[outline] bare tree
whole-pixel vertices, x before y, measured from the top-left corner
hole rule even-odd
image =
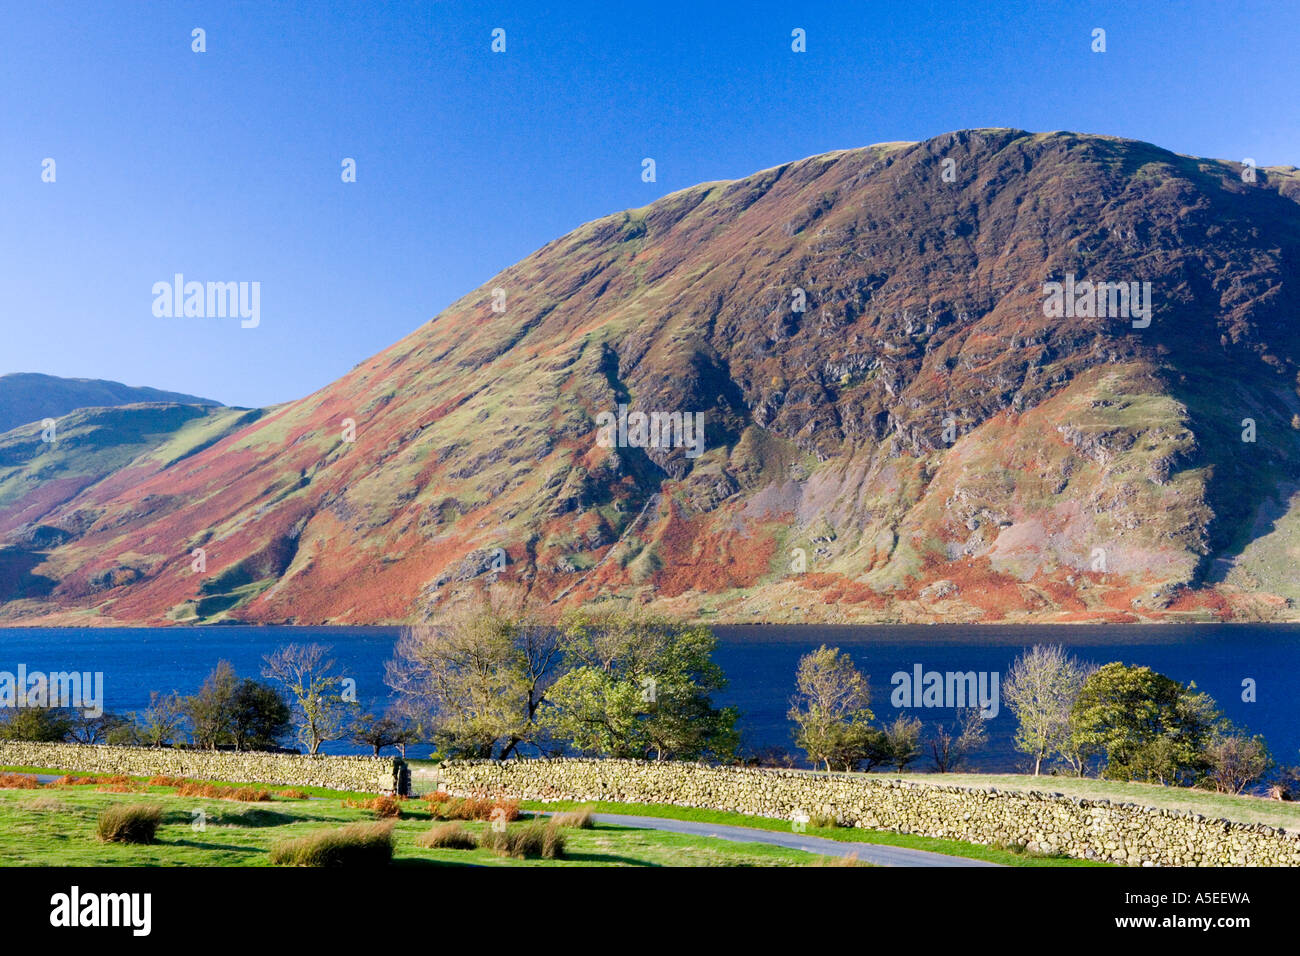
[[[151,690],[149,705],[143,712],[131,714],[135,722],[135,734],[141,742],[148,746],[157,748],[170,746],[180,734],[184,724],[184,702],[175,691],[165,695]]]
[[[1259,736],[1249,737],[1244,734],[1228,732],[1216,736],[1206,750],[1210,765],[1206,780],[1220,793],[1241,794],[1245,789],[1261,780],[1273,768],[1273,761],[1263,738]]]
[[[945,724],[938,724],[931,742],[932,757],[938,772],[944,773],[953,771],[973,752],[983,746],[987,741],[985,723],[977,708],[965,708],[959,711],[956,727],[951,732]]]
[[[358,704],[353,700],[345,700],[342,688],[344,678],[335,671],[336,663],[330,656],[331,647],[314,643],[307,645],[292,644],[284,646],[264,657],[265,665],[263,675],[282,684],[291,697],[299,741],[312,754],[316,754],[324,742],[341,738],[347,733]]]
[[[1036,645],[1015,660],[1002,682],[1002,697],[1019,721],[1014,745],[1034,758],[1034,775],[1039,775],[1045,758],[1057,752],[1072,765],[1076,763],[1068,749],[1071,708],[1089,674],[1094,670],[1066,653],[1060,645]]]

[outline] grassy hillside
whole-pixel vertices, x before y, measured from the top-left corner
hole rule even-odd
[[[578,227],[497,275],[402,340],[312,396],[273,410],[176,463],[85,491],[43,519],[68,531],[39,571],[58,586],[2,612],[11,620],[119,623],[234,620],[303,623],[385,623],[427,618],[487,587],[507,588],[539,610],[617,598],[717,621],[884,622],[1295,620],[1295,464],[1300,458],[1300,183],[1293,169],[1265,169],[1248,185],[1236,163],[1185,156],[1117,137],[986,129],[813,156],[730,182],[703,184]],[[1150,282],[1152,320],[1046,314],[1043,285],[1070,275],[1087,282]],[[635,411],[703,414],[705,447],[602,446],[595,418],[622,405]],[[192,548],[206,548],[207,576],[187,573]],[[954,183],[939,175],[947,158],[961,171]]]
[[[146,387],[133,387],[106,380],[70,379],[35,373],[13,373],[0,376],[0,432],[48,418],[58,418],[80,408],[117,406],[144,403],[158,403],[215,406],[222,404],[209,399]]]

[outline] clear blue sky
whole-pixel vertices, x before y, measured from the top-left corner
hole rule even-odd
[[[1183,153],[1300,165],[1300,23],[1294,3],[1207,2],[1025,3],[828,2],[800,3],[610,2],[17,3],[4,0],[0,17],[0,370],[112,379],[199,394],[231,404],[262,405],[304,396],[396,340],[507,265],[583,222],[704,180],[733,178],[819,152],[980,126],[1078,130],[1144,139]],[[151,286],[178,272],[190,279],[260,281],[261,326],[245,331],[236,320],[154,318]],[[342,158],[357,159],[358,182],[340,182]],[[1107,53],[1090,52],[1092,28],[1107,30]],[[641,159],[657,160],[658,182],[641,182]],[[494,27],[506,29],[507,53],[489,51]],[[807,30],[807,54],[790,52],[795,27]],[[206,29],[207,53],[190,51],[194,27]],[[55,184],[40,182],[45,157],[57,161]]]

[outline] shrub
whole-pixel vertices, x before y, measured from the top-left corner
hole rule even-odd
[[[485,820],[490,811],[491,801],[478,798],[453,798],[446,801],[431,805],[430,810],[434,816],[442,819],[461,820]]]
[[[838,821],[834,813],[824,811],[812,813],[809,817],[808,824],[813,827],[818,828],[836,828],[838,825]]]
[[[334,829],[316,832],[278,843],[271,849],[270,860],[273,865],[283,865],[321,867],[346,866],[360,867],[383,866],[391,862],[394,848],[393,821],[372,823],[357,823]]]
[[[552,818],[553,824],[558,828],[591,829],[595,826],[595,813],[594,808],[587,806],[570,811],[557,813]]]
[[[148,786],[173,787],[179,787],[191,782],[184,778],[175,777],[163,775],[154,775],[147,782]]]
[[[38,789],[40,785],[36,777],[31,775],[10,773],[0,773],[0,789]]]
[[[275,795],[285,799],[303,800],[311,798],[311,794],[301,789],[287,789],[276,791]]]
[[[344,799],[343,806],[350,808],[370,810],[382,819],[391,818],[400,818],[402,814],[400,802],[391,796],[381,795],[373,799],[365,800]]]
[[[100,841],[139,844],[154,843],[155,832],[161,820],[162,808],[155,804],[145,804],[123,805],[118,804],[107,808],[100,814],[97,824],[97,833]]]
[[[479,844],[478,840],[458,822],[442,824],[418,836],[415,842],[420,846],[433,849],[475,849]]]
[[[261,788],[220,786],[193,780],[184,780],[175,788],[178,796],[240,801],[245,802],[265,802],[271,799],[270,791]]]
[[[512,822],[520,818],[520,808],[517,800],[492,800],[484,798],[454,798],[430,803],[429,810],[433,816],[440,819],[461,820],[478,820],[482,821],[499,820],[506,822]]]
[[[64,775],[53,781],[48,785],[51,787],[56,787],[99,785],[104,783],[111,778],[98,776],[88,776]]]
[[[246,787],[244,788],[238,788],[228,792],[226,798],[244,802],[267,802],[271,800],[271,793],[266,789]],[[223,788],[214,788],[218,790]]]
[[[451,800],[452,798],[450,794],[444,791],[437,791],[425,797],[427,801],[432,804],[437,803],[444,803]]]
[[[551,822],[536,820],[522,826],[500,830],[489,828],[483,831],[478,845],[499,855],[522,859],[534,858],[547,859],[563,858],[567,839],[562,831]]]
[[[95,778],[82,778],[91,779],[100,785],[96,788],[99,792],[122,793],[136,792],[144,788],[140,785],[125,775],[114,775]]]

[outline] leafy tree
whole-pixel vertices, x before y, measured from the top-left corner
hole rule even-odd
[[[867,678],[858,670],[847,653],[822,645],[818,650],[810,652],[800,659],[796,677],[796,693],[791,702],[788,716],[796,725],[796,744],[807,753],[812,764],[824,764],[828,772],[837,767],[847,771],[853,770],[866,760],[872,766],[888,756],[883,733],[870,725],[874,716],[870,708],[870,692]]]
[[[0,740],[32,742],[62,742],[68,738],[72,725],[71,714],[62,708],[34,706],[10,708],[0,723]]]
[[[312,754],[317,754],[322,743],[342,738],[346,733],[356,709],[356,701],[345,699],[343,677],[335,671],[336,663],[329,655],[331,647],[318,644],[300,645],[295,643],[283,646],[263,658],[266,664],[262,675],[283,684],[293,703],[291,711],[299,742]]]
[[[183,706],[194,746],[205,749],[214,749],[230,740],[234,717],[235,697],[240,682],[230,662],[222,660],[206,678],[199,691],[194,695],[185,698]]]
[[[398,710],[418,727],[411,717],[427,715],[430,735],[441,751],[455,757],[510,757],[522,744],[537,744],[542,734],[537,715],[560,656],[556,632],[531,619],[516,617],[496,606],[486,603],[450,613],[440,624],[405,628],[398,640],[395,659],[386,665],[386,682],[399,694]]]
[[[1195,684],[1185,686],[1146,667],[1132,667],[1116,662],[1103,666],[1087,678],[1073,706],[1071,745],[1080,756],[1101,755],[1106,759],[1103,775],[1110,779],[1155,781],[1161,783],[1185,784],[1199,778],[1210,766],[1205,752],[1212,735],[1222,719],[1211,697],[1195,691]]]
[[[236,750],[267,750],[276,748],[291,728],[291,713],[287,704],[275,688],[267,684],[245,677],[237,685],[233,696],[230,726],[230,736]]]
[[[560,627],[565,673],[549,688],[543,725],[556,738],[583,752],[612,756],[687,759],[731,759],[738,744],[735,708],[715,708],[711,695],[726,688],[726,678],[712,659],[717,640],[706,626],[689,625],[636,610],[597,613],[583,612],[566,617]]]
[[[1034,776],[1039,775],[1044,759],[1053,754],[1059,754],[1067,759],[1071,708],[1090,672],[1088,667],[1069,655],[1058,645],[1036,645],[1013,662],[1002,683],[1002,697],[1019,721],[1014,741],[1017,748],[1034,759]]]
[[[900,715],[884,729],[885,747],[888,755],[887,762],[901,772],[921,754],[920,743],[922,723],[919,719]]]

